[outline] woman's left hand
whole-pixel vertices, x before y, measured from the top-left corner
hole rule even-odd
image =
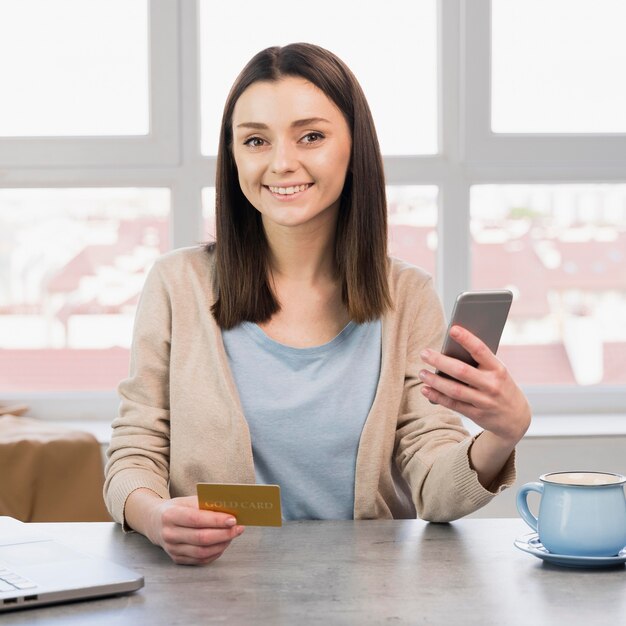
[[[530,407],[526,398],[505,367],[482,341],[470,332],[458,326],[453,326],[450,331],[451,337],[469,352],[472,357],[477,363],[475,367],[431,349],[422,350],[421,357],[424,362],[458,380],[451,380],[427,370],[420,370],[420,378],[425,384],[422,388],[422,394],[431,401],[463,414],[485,430],[490,432],[506,445],[513,446],[521,439],[530,425],[531,415]]]

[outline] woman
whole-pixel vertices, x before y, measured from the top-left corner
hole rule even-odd
[[[478,509],[514,480],[514,447],[529,426],[530,412],[525,398],[503,366],[480,340],[458,327],[454,338],[478,361],[476,369],[439,354],[445,323],[431,280],[423,271],[386,256],[386,209],[382,163],[373,122],[365,97],[350,70],[330,52],[307,43],[263,50],[244,68],[228,96],[222,122],[217,171],[217,233],[215,245],[173,251],[157,261],[145,284],[136,319],[129,377],[120,384],[121,410],[114,422],[106,472],[105,497],[113,518],[162,546],[176,563],[201,564],[215,560],[243,530],[230,515],[197,509],[196,482],[280,483],[286,519],[356,519],[420,517],[432,521],[449,521]],[[465,414],[485,430],[471,439],[453,410]],[[449,373],[466,385],[433,374],[433,368]]]

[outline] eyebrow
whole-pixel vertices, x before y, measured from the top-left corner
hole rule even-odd
[[[292,122],[290,126],[293,128],[312,125],[321,122],[331,124],[327,119],[319,117],[311,117],[298,120]],[[264,130],[269,129],[267,125],[263,123],[251,122],[243,122],[245,123],[238,124],[236,128],[248,128],[260,130]]]

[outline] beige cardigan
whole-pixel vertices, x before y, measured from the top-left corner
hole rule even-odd
[[[118,385],[121,398],[120,415],[113,420],[104,488],[105,501],[114,519],[123,523],[125,501],[133,490],[145,487],[165,498],[195,494],[196,482],[255,483],[255,476],[250,435],[230,370],[220,331],[209,310],[214,298],[212,283],[214,256],[201,247],[174,250],[159,259],[149,274],[138,307],[131,353],[130,376]],[[419,370],[425,367],[418,354],[426,345],[440,350],[444,329],[444,320],[440,303],[427,273],[394,258],[390,261],[389,278],[393,309],[383,317],[381,371],[375,398],[361,435],[356,463],[354,519],[411,518],[417,516],[430,521],[452,521],[481,507],[515,480],[514,452],[489,491],[482,487],[469,463],[468,450],[472,441],[456,413],[429,403],[420,392]]]

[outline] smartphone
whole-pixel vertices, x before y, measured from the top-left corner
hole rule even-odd
[[[473,366],[477,366],[476,362],[466,350],[449,336],[449,331],[452,326],[457,325],[466,329],[481,339],[495,355],[496,354],[512,301],[512,292],[508,290],[495,290],[493,291],[485,291],[463,292],[457,296],[441,352],[445,355],[458,359]],[[438,370],[435,373],[447,378],[453,378],[447,374]]]

